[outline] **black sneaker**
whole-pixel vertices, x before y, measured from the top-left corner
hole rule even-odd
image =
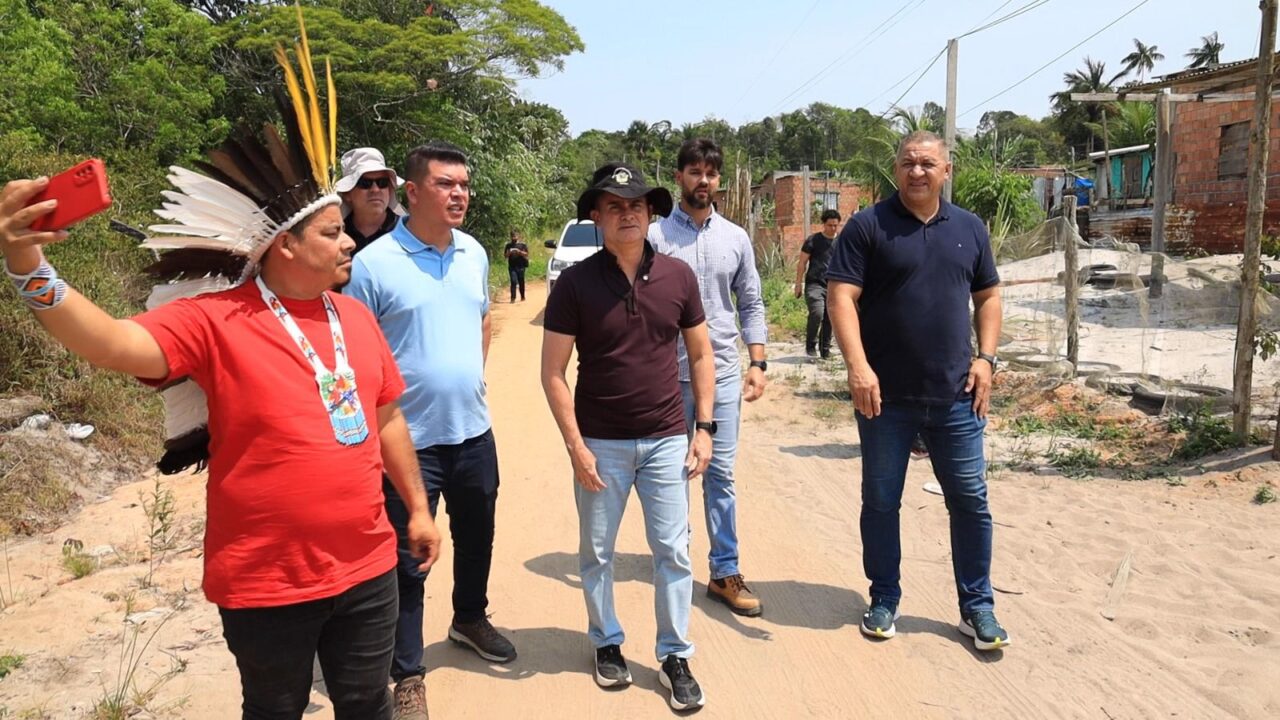
[[[612,687],[629,685],[632,681],[632,676],[618,645],[608,645],[595,650],[595,681],[601,687]]]
[[[860,626],[861,632],[868,637],[879,639],[888,639],[894,637],[896,630],[894,621],[900,617],[896,603],[882,600],[873,600],[871,607],[864,613]]]
[[[811,358],[815,358],[819,357],[819,353],[817,349],[813,348],[806,348],[805,352],[807,356]]]
[[[454,621],[448,632],[449,639],[456,643],[469,647],[486,660],[498,663],[506,663],[516,659],[517,654],[513,645],[494,628],[486,617],[473,623],[460,624]]]
[[[975,647],[981,651],[989,651],[1002,649],[1010,645],[1011,641],[1007,632],[998,622],[993,612],[989,611],[977,611],[961,621],[957,627],[961,633],[973,639]]]
[[[676,711],[702,707],[705,702],[705,697],[699,685],[691,673],[686,659],[671,655],[663,661],[659,677],[661,685],[670,691],[669,702],[670,707]]]

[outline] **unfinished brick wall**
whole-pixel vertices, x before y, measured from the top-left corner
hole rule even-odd
[[[821,224],[815,221],[806,225],[804,207],[803,179],[800,175],[777,178],[775,188],[776,216],[781,235],[782,247],[787,258],[795,259],[804,240],[813,233],[821,230]],[[820,198],[823,191],[838,193],[837,208],[844,222],[860,208],[870,204],[871,200],[870,192],[855,184],[832,181],[825,183],[820,179],[810,178],[811,201]]]
[[[1192,245],[1216,253],[1242,252],[1247,202],[1247,180],[1243,178],[1219,179],[1220,145],[1224,127],[1237,123],[1250,123],[1253,117],[1253,102],[1223,103],[1199,102],[1177,103],[1173,123],[1174,185],[1168,239],[1171,250]],[[1267,209],[1264,218],[1264,233],[1280,234],[1280,107],[1272,118],[1268,175]],[[1213,88],[1189,84],[1174,87],[1174,93],[1207,91],[1246,92],[1254,89],[1251,81],[1241,81],[1222,89],[1219,79]]]

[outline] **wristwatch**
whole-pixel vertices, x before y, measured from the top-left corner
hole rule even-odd
[[[994,355],[979,352],[977,355],[978,358],[987,361],[991,365],[993,372],[997,369],[998,363],[998,357]]]
[[[695,422],[695,432],[699,430],[704,430],[713,436],[716,434],[718,427],[718,422],[714,421],[705,422],[699,421]]]
[[[748,366],[754,368],[759,368],[763,372],[767,372],[768,366],[767,361],[763,360],[752,360]]]

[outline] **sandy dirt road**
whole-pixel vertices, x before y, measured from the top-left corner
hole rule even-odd
[[[849,410],[805,389],[814,368],[781,348],[775,349],[767,397],[745,408],[738,471],[743,570],[767,607],[760,618],[739,618],[705,597],[707,547],[699,486],[691,488],[695,591],[691,633],[698,650],[691,664],[708,697],[704,718],[1267,718],[1280,716],[1280,509],[1247,502],[1258,482],[1279,474],[1272,463],[1200,476],[1175,487],[1162,482],[1078,481],[1011,473],[994,475],[990,490],[997,527],[994,578],[999,613],[1016,645],[1002,654],[979,655],[958,632],[943,500],[920,489],[931,476],[927,462],[912,462],[903,505],[904,597],[898,637],[884,644],[867,641],[856,630],[866,599],[857,528],[858,443]],[[427,656],[433,718],[659,718],[671,715],[657,682],[650,564],[637,502],[632,502],[619,540],[616,596],[636,685],[610,693],[594,686],[576,560],[576,524],[569,464],[537,379],[544,287],[532,285],[526,303],[494,305],[498,328],[487,371],[502,477],[491,599],[492,622],[509,632],[521,656],[508,666],[492,666],[445,640],[451,575],[449,546],[428,583]],[[200,597],[198,549],[204,478],[194,475],[173,481],[183,539],[156,572],[152,588],[139,587],[146,526],[138,501],[151,479],[121,488],[54,534],[9,545],[8,568],[17,598],[0,616],[0,652],[25,654],[25,665],[0,682],[0,718],[81,718],[117,685],[124,613],[154,611],[138,634],[145,641],[169,614],[140,661],[135,686],[155,686],[140,717],[238,718],[238,684],[214,610]],[[61,546],[68,537],[92,547],[111,544],[104,569],[74,582],[59,565]],[[320,682],[308,718],[332,718]],[[1126,555],[1132,569],[1113,592],[1112,584]]]

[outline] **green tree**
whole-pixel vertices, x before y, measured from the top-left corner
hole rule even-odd
[[[1063,81],[1067,88],[1051,95],[1055,119],[1059,130],[1070,144],[1085,153],[1093,152],[1098,133],[1091,131],[1089,123],[1097,123],[1106,126],[1107,103],[1077,103],[1070,98],[1073,93],[1104,93],[1113,91],[1112,82],[1107,79],[1105,62],[1086,57],[1084,68],[1064,73]],[[1105,141],[1106,133],[1101,133]]]
[[[1156,45],[1146,45],[1135,37],[1133,41],[1135,49],[1123,58],[1121,72],[1113,79],[1113,83],[1123,77],[1127,76],[1136,70],[1140,81],[1145,80],[1146,74],[1154,69],[1155,64],[1165,58]]]
[[[1120,102],[1114,104],[1108,127],[1110,146],[1114,148],[1130,147],[1147,144],[1154,144],[1156,139],[1156,110],[1153,103],[1145,102]],[[1100,134],[1102,130],[1102,125],[1090,123],[1090,129]]]
[[[1220,64],[1221,53],[1225,46],[1219,39],[1218,31],[1201,37],[1202,45],[1191,49],[1184,56],[1191,60],[1188,69],[1193,69],[1205,67],[1212,67]]]

